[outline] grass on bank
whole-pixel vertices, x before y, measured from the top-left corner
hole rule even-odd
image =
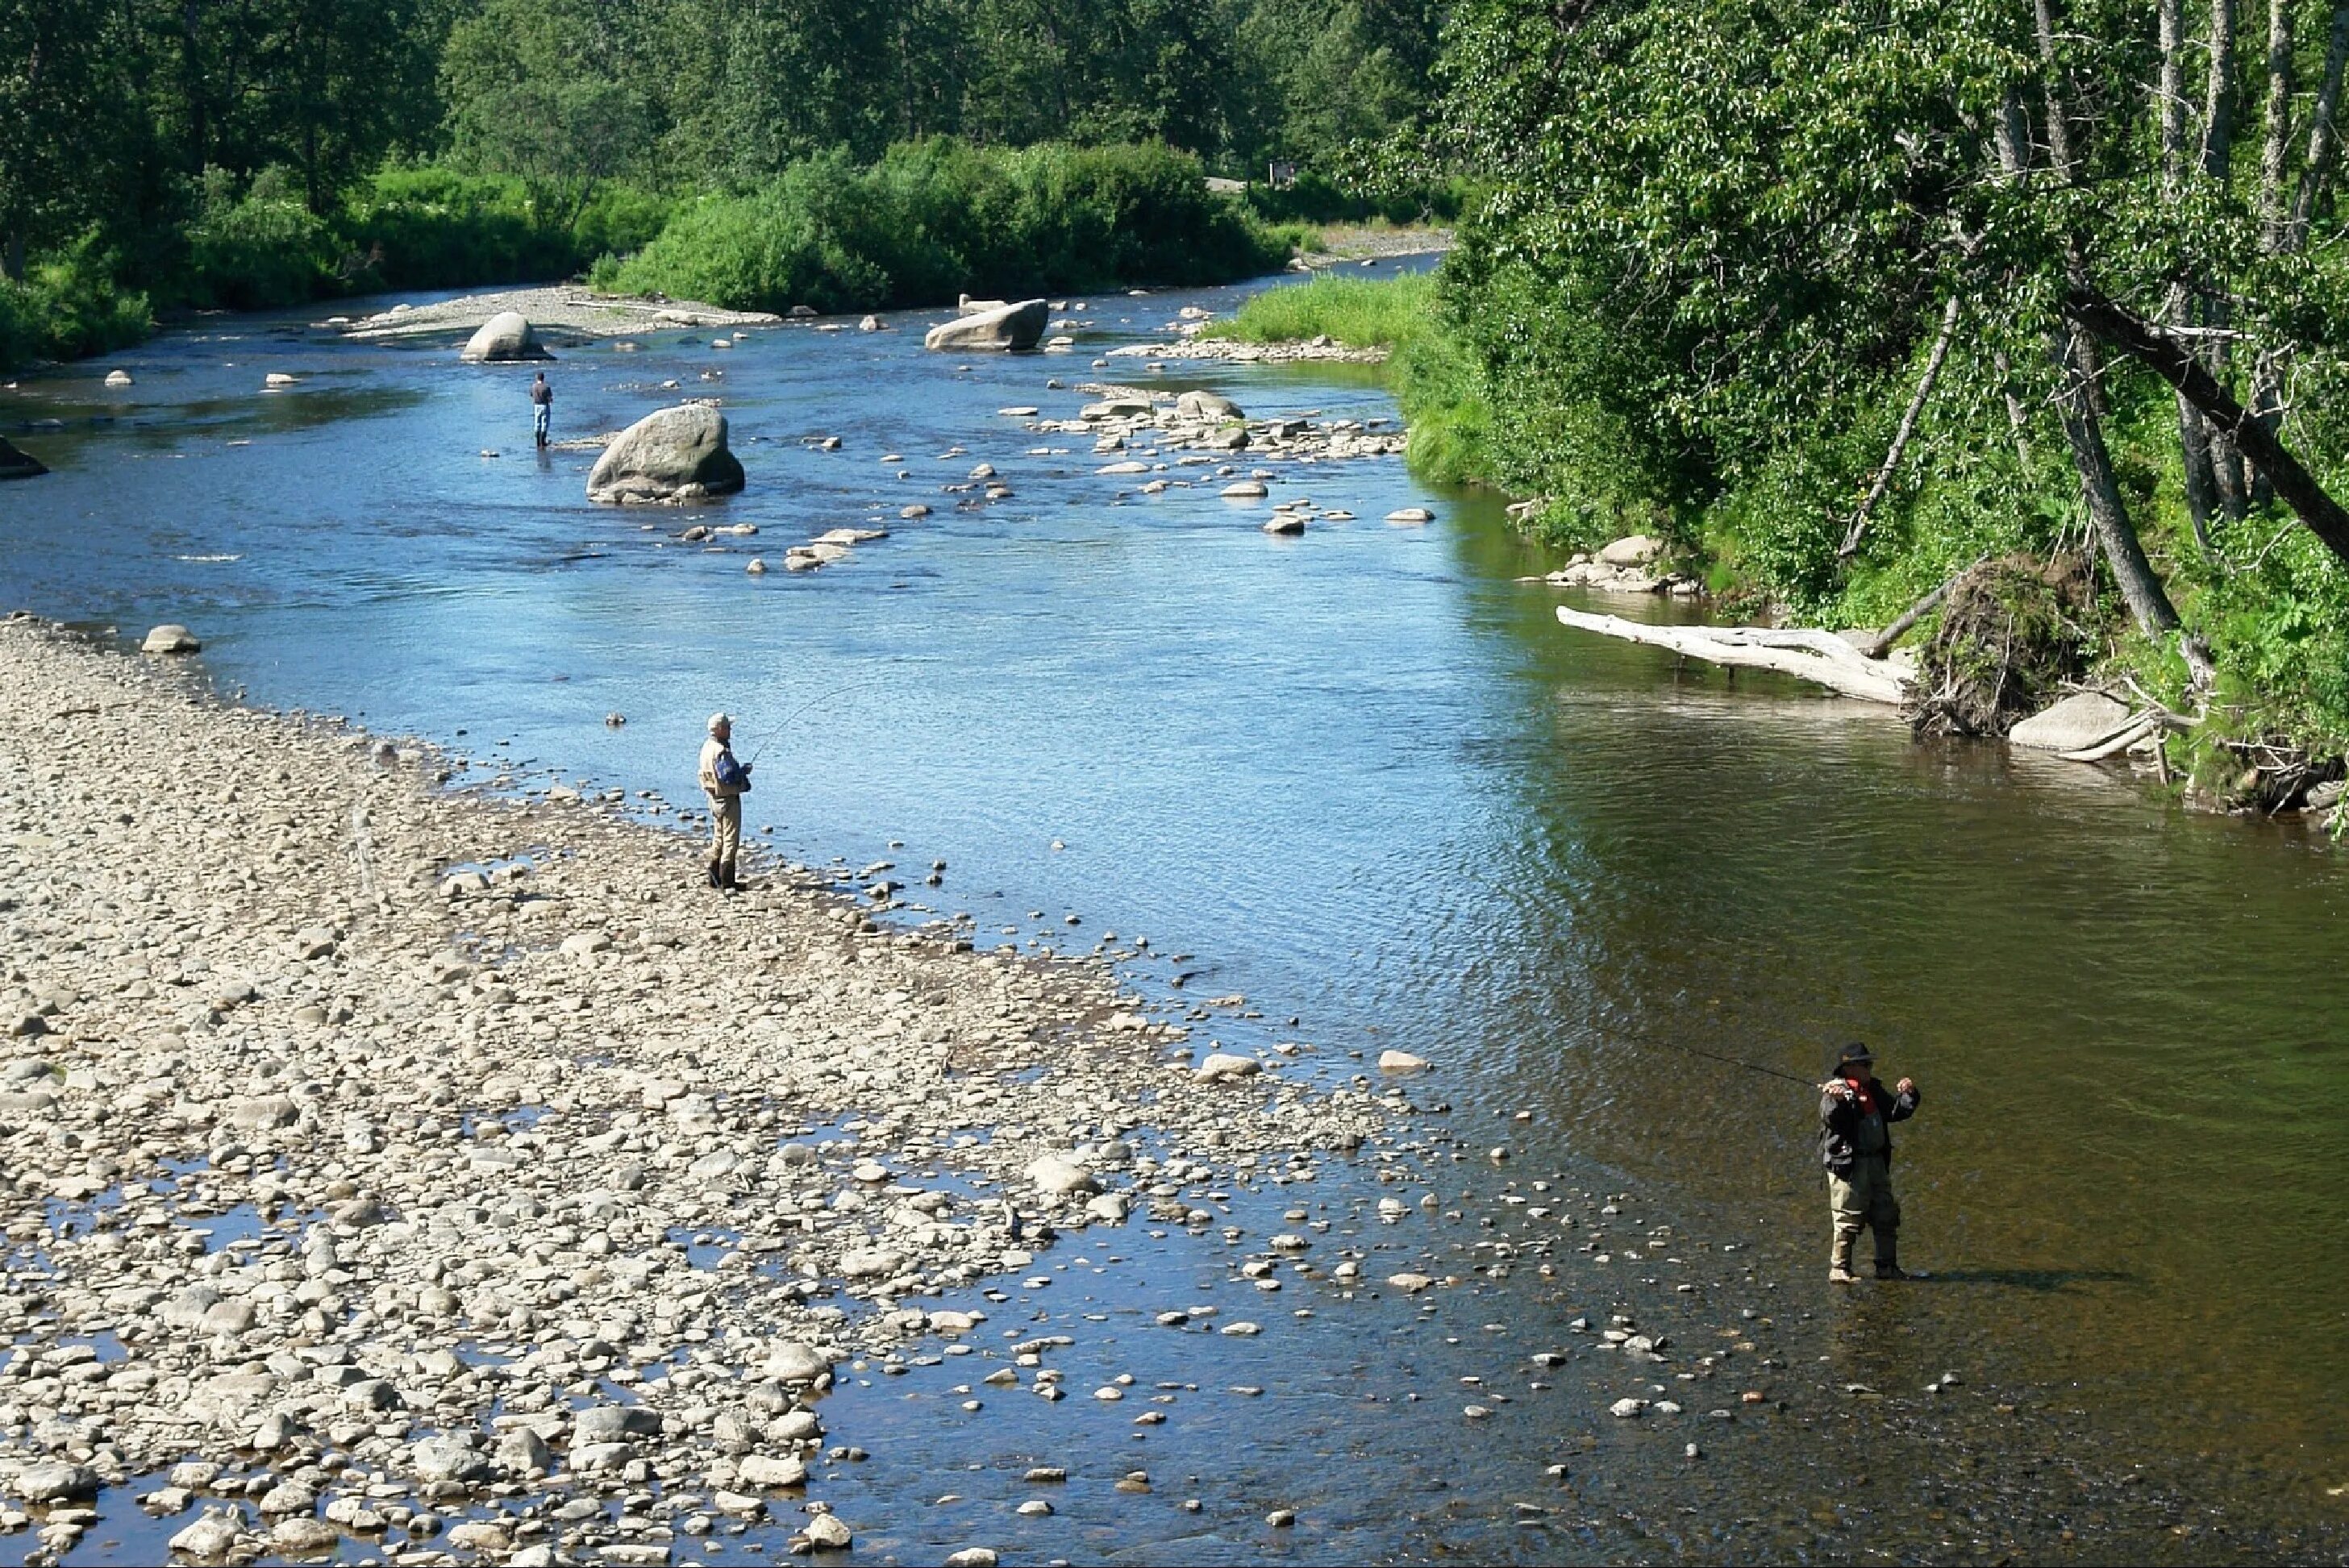
[[[875,163],[859,166],[843,151],[805,160],[751,192],[706,197],[680,212],[658,238],[629,261],[598,265],[597,286],[693,298],[730,308],[781,311],[802,304],[825,312],[942,304],[965,292],[984,297],[1085,291],[1123,284],[1191,285],[1226,282],[1278,268],[1307,236],[1301,229],[1272,229],[1241,204],[1208,191],[1196,158],[1157,142],[1080,148],[1058,143],[1012,150],[935,139],[891,146]]]
[[[1242,201],[1209,191],[1197,159],[1160,143],[994,149],[937,138],[892,146],[871,165],[837,152],[804,160],[755,189],[694,199],[607,181],[582,196],[538,187],[518,178],[466,174],[440,165],[391,165],[347,190],[327,214],[310,211],[289,170],[270,168],[245,181],[215,170],[189,187],[179,220],[110,242],[96,232],[30,262],[24,280],[0,280],[0,366],[108,352],[140,341],[160,317],[205,309],[269,309],[383,290],[507,284],[591,273],[598,287],[696,298],[735,308],[849,310],[948,304],[959,294],[1034,294],[1145,284],[1183,286],[1229,282],[1277,269],[1319,237],[1303,223],[1268,224]]]
[[[1324,335],[1350,347],[1389,349],[1384,372],[1409,430],[1406,460],[1414,473],[1434,483],[1498,483],[1492,440],[1492,407],[1479,372],[1449,323],[1441,284],[1433,273],[1402,273],[1377,280],[1322,273],[1306,282],[1269,288],[1250,297],[1230,319],[1210,325],[1205,335],[1257,343],[1303,341]]]

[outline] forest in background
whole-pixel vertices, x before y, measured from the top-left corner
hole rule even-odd
[[[1925,600],[1920,725],[1986,734],[2086,676],[2159,711],[2163,755],[2216,799],[2277,809],[2333,786],[2349,746],[2348,289],[2337,183],[2349,5],[2310,0],[0,0],[0,356],[88,352],[137,336],[156,311],[281,303],[322,293],[567,275],[752,304],[843,308],[1089,282],[1086,267],[1192,283],[1273,264],[1284,220],[1412,212],[1475,193],[1437,280],[1366,290],[1317,283],[1234,327],[1385,341],[1420,471],[1538,498],[1531,525],[1564,544],[1649,531],[1713,586],[1723,613],[1877,626]],[[1275,157],[1303,166],[1299,189],[1212,198],[1201,174],[1249,175]]]
[[[717,275],[744,285],[740,304],[909,304],[965,259],[963,284],[1200,282],[1277,265],[1289,239],[1267,220],[1366,215],[1373,205],[1337,190],[1353,150],[1386,140],[1423,110],[1442,20],[1435,5],[1402,0],[0,0],[0,363],[95,352],[137,339],[158,312],[281,304],[334,293],[555,278],[645,248],[679,215],[696,215],[709,254],[671,242],[661,275]],[[1309,172],[1303,190],[1208,205],[1198,190],[1201,172],[1259,179],[1275,158]]]

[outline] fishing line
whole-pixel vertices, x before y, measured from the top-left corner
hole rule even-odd
[[[752,765],[774,741],[780,738],[799,717],[836,698],[867,689],[881,683],[886,677],[876,674],[858,680],[828,688],[790,710],[771,727],[768,734],[751,753],[748,762]]]
[[[1645,1044],[1661,1046],[1762,1075],[1771,1077],[1815,1089],[1819,1087],[1816,1080],[1691,1045],[1634,1029],[1623,1029],[1615,1031]]]

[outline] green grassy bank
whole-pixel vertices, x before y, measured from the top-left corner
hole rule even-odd
[[[1209,325],[1204,335],[1261,343],[1305,341],[1322,335],[1352,347],[1386,347],[1385,376],[1408,424],[1408,460],[1414,472],[1435,482],[1506,485],[1492,437],[1492,409],[1475,364],[1447,317],[1444,292],[1437,273],[1408,273],[1375,280],[1323,272],[1306,283],[1273,288],[1251,296],[1232,318]]]
[[[438,166],[388,168],[346,191],[326,215],[313,211],[283,170],[242,183],[214,171],[181,222],[146,236],[135,249],[107,245],[96,232],[31,260],[21,280],[0,279],[0,366],[104,353],[139,341],[159,321],[201,310],[274,308],[378,291],[538,282],[588,273],[602,287],[706,300],[734,308],[848,310],[950,303],[961,293],[987,294],[1226,282],[1278,268],[1311,232],[1263,222],[1243,202],[1209,192],[1197,160],[1160,144],[996,149],[935,138],[891,147],[869,165],[839,151],[806,159],[741,194],[676,198],[615,181],[562,192],[509,177],[460,174]]]
[[[1506,380],[1463,318],[1471,294],[1441,272],[1372,280],[1333,274],[1258,294],[1209,335],[1253,342],[1304,341],[1321,335],[1351,346],[1389,348],[1386,374],[1410,432],[1407,459],[1415,474],[1440,483],[1476,482],[1544,501],[1524,518],[1527,531],[1559,547],[1587,548],[1636,530],[1667,538],[1682,566],[1702,573],[1731,614],[1775,614],[1796,624],[1832,627],[1882,624],[1958,569],[1985,557],[2072,560],[2085,595],[2057,606],[2064,658],[2116,684],[2125,676],[2182,704],[2186,673],[2175,650],[2137,634],[2088,552],[2070,473],[2054,451],[1992,449],[1935,471],[1889,496],[1877,520],[1878,547],[1837,572],[1818,573],[1819,530],[1843,522],[1810,494],[1803,473],[1774,468],[1709,499],[1668,504],[1609,479],[1609,430],[1588,410]],[[2114,459],[2187,624],[2209,644],[2219,671],[2204,725],[2168,742],[2168,762],[2214,799],[2243,799],[2254,787],[2245,774],[2245,747],[2302,755],[2322,771],[2349,748],[2349,581],[2313,538],[2268,505],[2234,525],[2217,519],[2208,552],[2195,547],[2174,448],[2174,404],[2148,377],[2113,377]],[[1887,432],[1872,422],[1842,438],[1881,451]],[[1922,646],[1937,630],[1930,615],[1910,637]]]

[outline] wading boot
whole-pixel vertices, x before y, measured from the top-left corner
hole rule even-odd
[[[1831,1264],[1828,1277],[1830,1284],[1849,1284],[1859,1283],[1858,1277],[1852,1270],[1852,1256],[1857,1238],[1837,1234],[1831,1254]]]
[[[1894,1259],[1878,1259],[1875,1265],[1875,1277],[1878,1280],[1903,1280],[1910,1277]]]

